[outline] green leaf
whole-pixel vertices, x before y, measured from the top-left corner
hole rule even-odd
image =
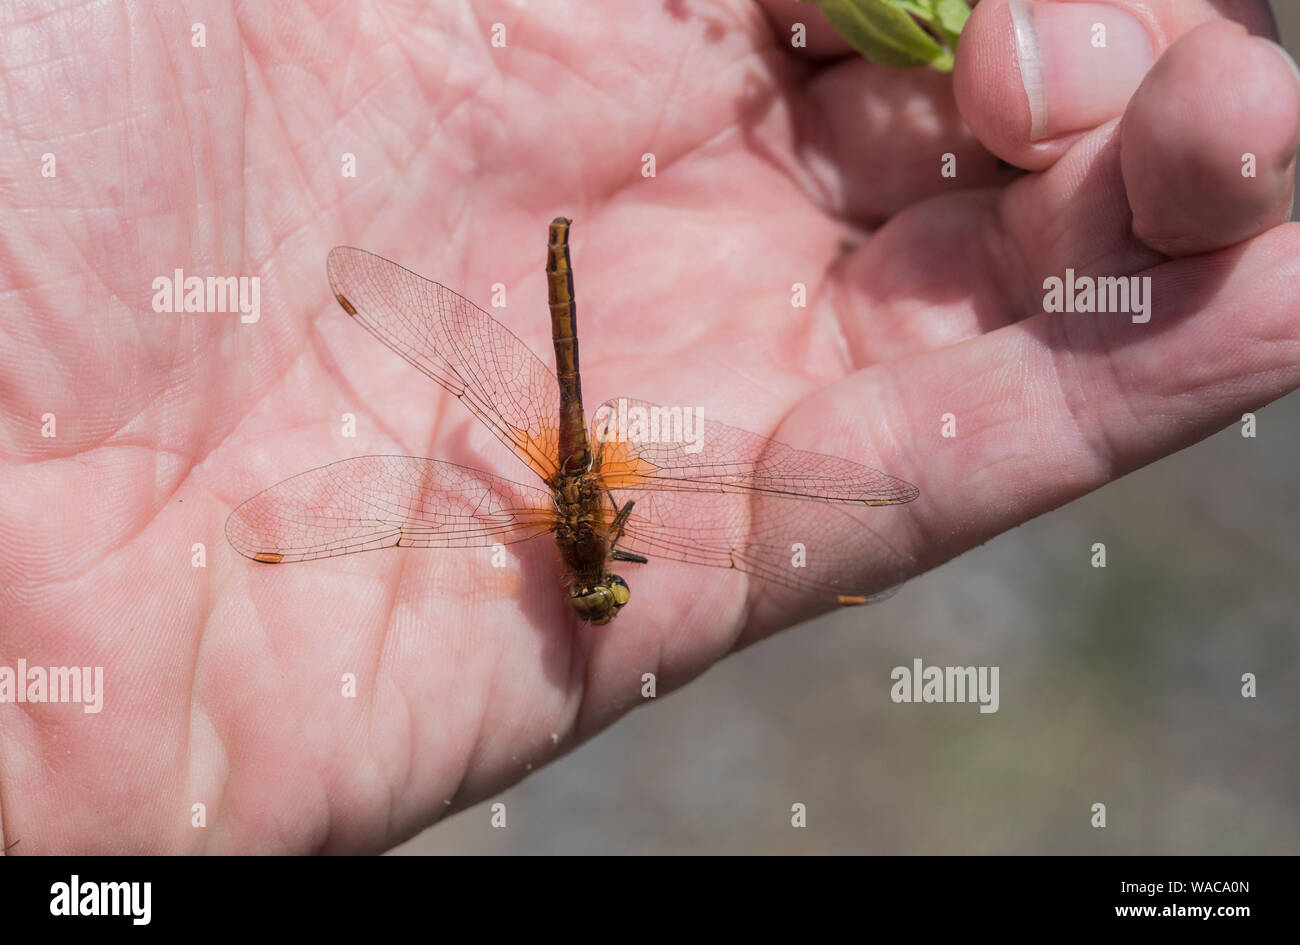
[[[971,11],[964,0],[814,0],[837,32],[856,50],[868,59],[892,67],[914,67],[927,65],[945,71],[951,71],[957,39]],[[944,45],[918,24],[917,20],[924,22],[942,39]]]
[[[911,13],[915,17],[919,17],[928,23],[935,17],[935,0],[892,0],[893,5],[905,13]]]
[[[931,22],[935,17],[934,0],[893,0],[893,5],[903,11],[911,14],[927,22]]]
[[[933,63],[943,58],[947,52],[920,27],[911,16],[883,0],[818,0],[821,10],[835,29],[858,52],[875,62],[894,67],[915,67]]]
[[[971,14],[971,10],[965,0],[937,0],[934,5],[938,28],[951,49],[955,49],[960,34]]]

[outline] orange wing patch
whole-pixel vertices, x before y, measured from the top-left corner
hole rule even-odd
[[[601,485],[605,490],[629,489],[643,487],[645,480],[660,468],[640,455],[633,455],[631,448],[638,445],[626,441],[608,440],[598,446],[600,458],[599,468],[595,470]]]
[[[529,431],[513,426],[508,427],[508,434],[517,454],[525,463],[545,481],[550,482],[558,470],[558,429],[552,424],[538,430]]]

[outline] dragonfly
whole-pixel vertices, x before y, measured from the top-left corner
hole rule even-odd
[[[546,271],[556,369],[552,370],[504,325],[461,295],[376,254],[338,246],[327,255],[327,275],[335,298],[345,314],[454,396],[543,481],[544,488],[515,482],[484,471],[433,459],[398,455],[371,455],[345,459],[290,477],[247,500],[232,512],[225,527],[229,542],[241,555],[266,564],[300,562],[384,548],[491,548],[553,534],[566,573],[568,601],[579,620],[606,625],[631,599],[627,580],[610,570],[612,561],[645,566],[654,558],[732,569],[792,590],[847,605],[865,603],[883,595],[861,585],[865,573],[892,575],[886,587],[904,578],[907,562],[885,541],[844,509],[908,504],[920,494],[913,484],[847,459],[794,448],[771,438],[689,414],[690,408],[666,408],[631,398],[612,399],[596,411],[589,430],[583,406],[568,218],[558,217],[549,224]]]

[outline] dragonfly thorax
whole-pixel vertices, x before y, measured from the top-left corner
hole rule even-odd
[[[605,522],[601,507],[602,494],[595,476],[585,473],[578,475],[560,475],[552,484],[556,513],[555,539],[567,571],[570,604],[580,618],[598,625],[606,625],[629,599],[629,587],[621,577],[605,570],[608,547]]]

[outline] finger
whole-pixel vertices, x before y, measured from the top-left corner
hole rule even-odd
[[[1039,171],[1055,162],[1080,135],[1122,114],[1134,91],[1163,51],[1194,25],[1227,17],[1260,34],[1275,38],[1275,28],[1264,0],[1111,0],[1107,2],[1033,2],[1029,0],[986,0],[978,6],[964,29],[954,71],[955,96],[965,120],[989,150],[1017,166]]]
[[[1293,315],[1294,284],[1300,276],[1300,225],[1287,224],[1246,243],[1203,256],[1166,262],[1148,271],[1154,313],[1149,324],[1134,324],[1128,315],[1041,314],[998,331],[892,365],[858,372],[790,416],[785,426],[794,429],[831,414],[840,438],[808,447],[875,459],[871,464],[920,486],[921,498],[905,507],[909,538],[890,537],[896,548],[901,542],[923,568],[933,566],[1024,521],[1078,497],[1119,476],[1202,439],[1300,384],[1300,323]],[[955,422],[955,437],[941,436],[946,414]]]
[[[1112,122],[1079,141],[1061,161],[1042,173],[1023,177],[1002,190],[978,191],[948,200],[928,202],[894,218],[843,263],[836,301],[842,331],[859,364],[896,360],[994,331],[1041,311],[1044,279],[1062,276],[1067,268],[1084,275],[1127,275],[1160,262],[1165,258],[1132,235],[1120,164],[1118,122]]]
[[[927,204],[894,219],[843,264],[841,308],[848,341],[876,361],[906,356],[1001,327],[1040,310],[1043,280],[1071,269],[1079,275],[1129,276],[1170,256],[1189,255],[1230,246],[1290,218],[1297,140],[1300,136],[1300,84],[1281,48],[1223,21],[1191,30],[1167,52],[1134,97],[1123,123],[1113,121],[1077,141],[1064,157],[1042,173],[1019,179],[994,200],[977,197]],[[1253,175],[1245,173],[1244,155],[1250,155]],[[935,266],[942,264],[943,279],[935,279]]]
[[[1281,47],[1265,39],[1249,36],[1236,24],[1207,23],[1183,36],[1156,64],[1133,97],[1121,124],[1121,156],[1125,188],[1133,217],[1132,229],[1146,244],[1170,256],[1190,255],[1221,248],[1251,237],[1291,218],[1297,144],[1300,140],[1300,71]]]

